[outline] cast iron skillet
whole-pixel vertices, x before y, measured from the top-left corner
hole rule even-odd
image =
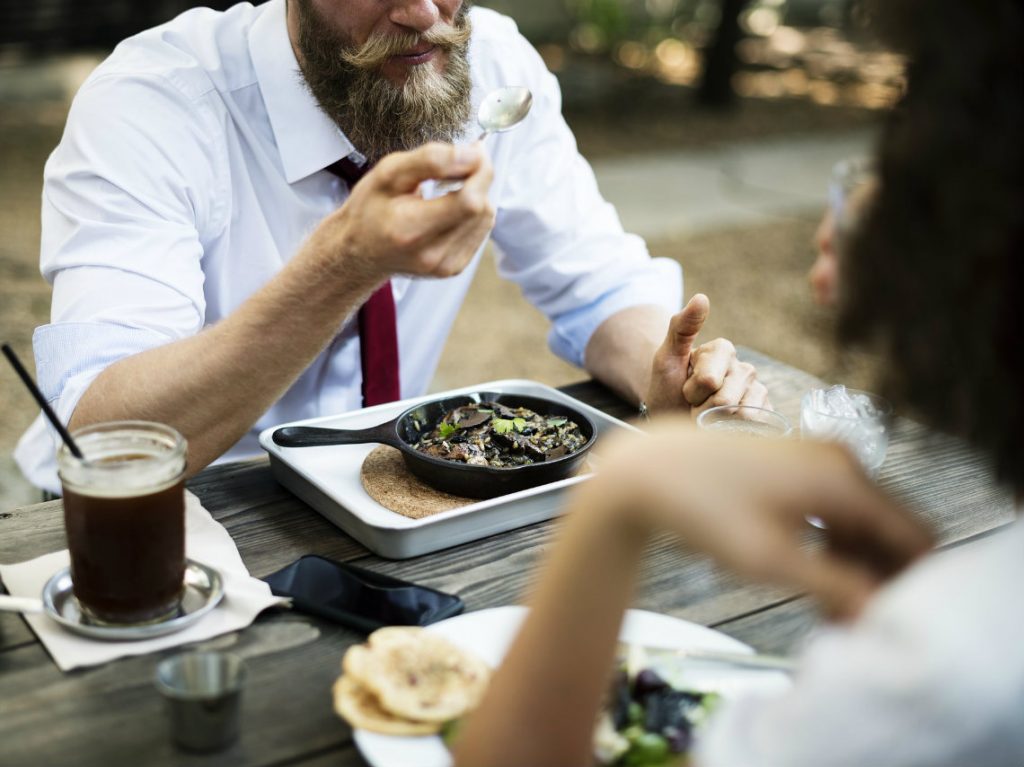
[[[538,397],[481,391],[423,402],[408,409],[390,421],[367,429],[349,430],[297,426],[279,428],[272,435],[273,442],[282,447],[301,447],[356,444],[376,442],[392,446],[400,450],[408,468],[413,474],[436,489],[465,497],[489,498],[556,481],[572,475],[582,463],[596,438],[596,428],[592,420],[582,412],[558,402]],[[484,401],[494,401],[509,407],[526,407],[543,416],[567,417],[578,424],[586,442],[577,452],[549,461],[522,466],[505,468],[472,465],[433,457],[417,451],[414,446],[422,434],[429,432],[446,413],[458,407]]]

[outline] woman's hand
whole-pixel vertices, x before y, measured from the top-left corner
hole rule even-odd
[[[673,531],[689,546],[705,552],[746,579],[797,588],[816,597],[831,616],[841,618],[855,616],[876,587],[930,548],[933,540],[920,523],[877,489],[845,450],[835,446],[698,432],[680,418],[662,420],[644,435],[631,435],[603,447],[601,474],[582,491],[596,504],[618,506],[621,519],[648,532]],[[826,524],[824,546],[808,545],[813,532],[806,518],[818,517]]]

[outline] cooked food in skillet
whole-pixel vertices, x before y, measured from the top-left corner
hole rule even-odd
[[[475,465],[506,468],[550,461],[574,453],[588,441],[574,421],[560,416],[544,416],[524,407],[511,408],[496,402],[482,402],[462,406],[450,411],[428,432],[424,433],[415,446],[417,450],[433,457]]]

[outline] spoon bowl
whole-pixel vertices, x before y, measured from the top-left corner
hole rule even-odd
[[[509,86],[493,90],[485,97],[478,108],[477,121],[482,131],[476,140],[481,141],[491,134],[505,132],[515,127],[527,116],[532,106],[533,99],[531,90],[524,86]],[[464,182],[460,179],[444,179],[439,181],[434,189],[438,195],[454,192],[462,188]]]
[[[522,86],[511,86],[497,89],[489,93],[481,103],[478,110],[477,121],[483,132],[478,140],[481,140],[489,134],[507,131],[519,124],[528,114],[532,106],[533,97],[530,89]]]

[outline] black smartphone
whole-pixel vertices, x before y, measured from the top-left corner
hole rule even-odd
[[[424,626],[461,613],[465,605],[458,596],[315,555],[307,555],[264,578],[276,596],[291,597],[294,609],[331,620],[366,634],[384,626],[395,625]]]

